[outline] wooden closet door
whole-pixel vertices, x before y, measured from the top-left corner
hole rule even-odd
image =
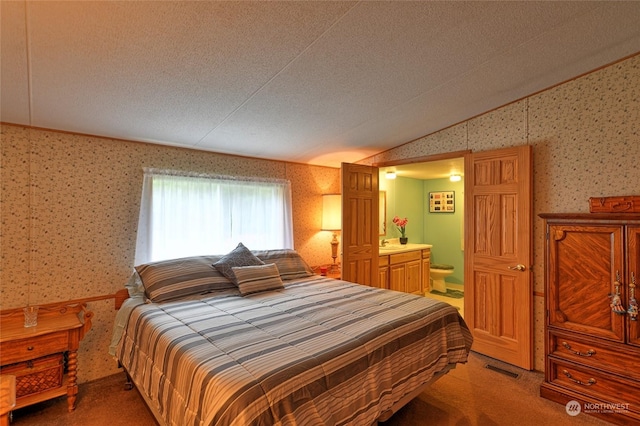
[[[633,279],[635,279],[635,300],[640,304],[640,226],[629,226],[627,229],[627,287],[629,295],[625,303],[625,307],[629,308],[631,293],[629,285],[631,284]],[[627,314],[627,321],[628,339],[630,344],[636,346],[640,347],[640,317],[635,321],[631,320],[631,316]]]
[[[549,325],[611,340],[623,342],[625,333],[625,316],[612,312],[610,305],[610,295],[615,292],[614,282],[619,278],[624,283],[624,227],[619,225],[576,225],[554,224],[548,228],[549,248],[548,270],[549,290],[547,297]],[[626,306],[623,284],[620,288],[622,300]]]

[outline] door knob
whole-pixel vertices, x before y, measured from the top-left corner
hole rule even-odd
[[[508,269],[513,270],[521,271],[522,272],[526,270],[526,266],[522,264],[519,264],[515,266],[509,266]]]

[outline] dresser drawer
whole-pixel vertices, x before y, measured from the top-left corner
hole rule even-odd
[[[68,350],[68,333],[65,331],[60,331],[30,338],[4,342],[0,343],[0,356],[2,365],[5,365],[41,357],[47,355],[65,351]]]
[[[550,340],[549,351],[553,356],[589,366],[640,381],[640,369],[636,368],[638,361],[638,353],[633,354],[623,351],[619,346],[614,349],[595,343],[583,340],[578,336],[567,335],[560,333],[549,332],[549,336]]]
[[[551,376],[548,381],[556,386],[571,390],[605,403],[614,404],[624,404],[625,409],[640,414],[640,383],[623,377],[615,376],[584,366],[549,357],[549,372]]]

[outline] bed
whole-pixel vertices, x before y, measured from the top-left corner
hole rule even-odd
[[[400,407],[420,393],[427,385],[467,359],[472,341],[471,334],[456,309],[445,303],[414,295],[379,289],[315,275],[294,250],[253,251],[249,262],[248,249],[243,247],[241,256],[205,256],[180,259],[138,266],[127,286],[130,297],[118,312],[110,351],[124,368],[161,425],[369,425],[386,420]]]

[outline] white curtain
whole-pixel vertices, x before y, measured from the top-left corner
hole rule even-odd
[[[220,176],[195,175],[176,172],[145,169],[141,202],[135,260],[136,265],[149,262],[196,255],[225,254],[237,246],[240,241],[251,250],[287,248],[293,249],[293,236],[290,182],[283,180],[251,179]]]

